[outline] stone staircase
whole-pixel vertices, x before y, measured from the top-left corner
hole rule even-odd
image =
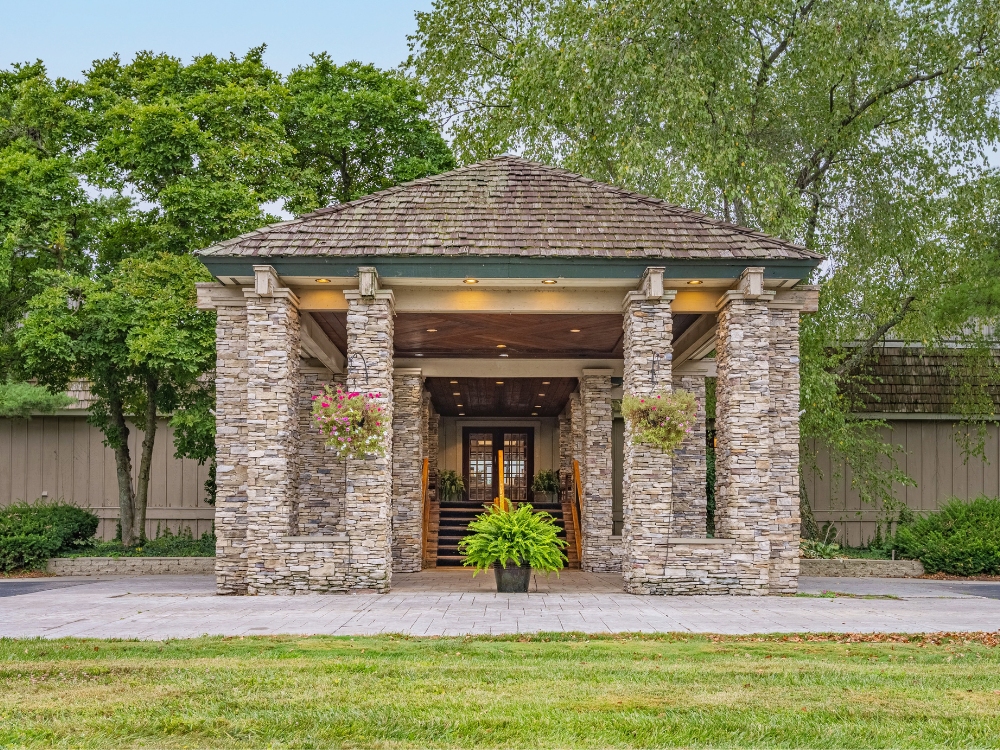
[[[437,567],[454,567],[462,565],[462,558],[457,549],[459,541],[468,534],[468,525],[476,516],[484,511],[484,507],[478,503],[462,501],[448,501],[432,507],[432,514],[437,513],[437,517],[431,519],[431,525],[436,529]],[[532,503],[536,510],[550,513],[559,529],[559,537],[566,539],[567,523],[571,524],[571,517],[565,513],[563,503],[557,501],[549,503]],[[580,568],[572,536],[566,549],[570,568]]]

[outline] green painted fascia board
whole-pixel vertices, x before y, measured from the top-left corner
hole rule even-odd
[[[384,256],[362,257],[227,257],[208,256],[199,258],[215,277],[245,277],[253,275],[252,265],[270,265],[282,276],[356,276],[358,266],[375,266],[383,278],[435,278],[450,279],[471,277],[487,279],[508,278],[586,278],[639,279],[647,267],[664,267],[667,276],[677,278],[737,278],[746,267],[765,267],[765,279],[805,279],[821,261],[815,259],[747,260],[720,259],[684,260],[648,258],[583,258],[563,259],[555,258],[425,257],[394,257]]]

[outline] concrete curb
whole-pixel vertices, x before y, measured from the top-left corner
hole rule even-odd
[[[121,576],[211,574],[215,572],[215,557],[209,557],[79,557],[77,558],[53,558],[48,561],[47,572],[62,576]]]
[[[924,569],[920,561],[912,560],[837,559],[813,559],[801,558],[800,563],[800,575],[814,577],[862,577],[901,578],[918,577],[924,574]]]

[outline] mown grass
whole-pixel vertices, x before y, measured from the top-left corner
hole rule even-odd
[[[581,634],[524,638],[206,638],[162,643],[82,640],[0,640],[0,747],[278,747],[475,748],[724,746],[731,747],[979,747],[1000,745],[1000,649],[960,638],[945,642],[794,642],[782,637],[722,638],[680,636],[587,638]]]

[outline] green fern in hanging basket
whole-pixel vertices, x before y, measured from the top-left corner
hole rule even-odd
[[[678,448],[686,436],[694,428],[698,404],[693,394],[680,390],[669,392],[662,392],[645,396],[625,396],[622,401],[622,414],[632,428],[633,442],[655,446],[666,452],[674,451]]]
[[[563,551],[567,541],[558,537],[559,528],[555,524],[551,515],[544,512],[535,512],[529,503],[520,503],[515,511],[508,510],[511,501],[506,501],[503,509],[493,506],[470,523],[468,528],[473,533],[460,541],[459,552],[465,556],[464,565],[475,567],[474,574],[491,568],[497,563],[503,566],[511,564],[518,566],[529,565],[532,569],[543,572],[560,571],[568,561]]]

